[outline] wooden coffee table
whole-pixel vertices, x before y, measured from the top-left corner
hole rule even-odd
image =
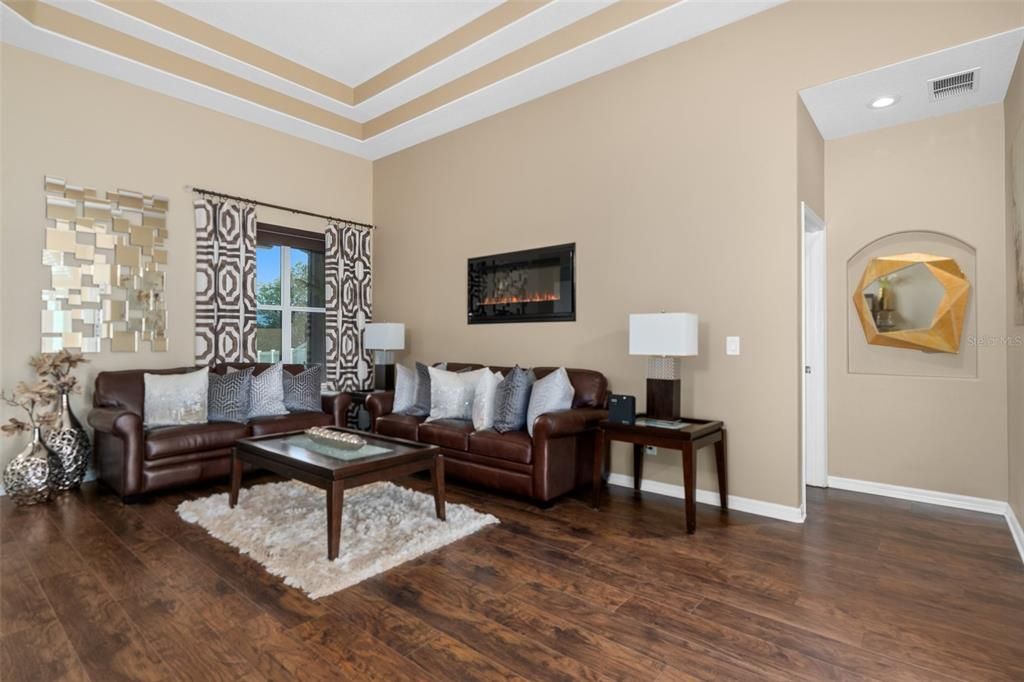
[[[344,490],[377,481],[391,480],[422,471],[430,471],[433,483],[437,519],[445,520],[444,459],[438,447],[401,439],[381,436],[332,426],[339,431],[355,433],[366,440],[366,447],[352,451],[314,443],[301,431],[242,439],[236,442],[233,449],[229,501],[232,508],[237,504],[244,463],[327,490],[327,532],[328,560],[335,560],[339,554]]]

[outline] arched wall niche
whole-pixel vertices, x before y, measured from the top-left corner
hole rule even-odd
[[[916,230],[893,233],[870,242],[847,259],[847,358],[849,374],[861,374],[961,378],[977,378],[977,345],[971,342],[977,335],[976,308],[976,250],[972,245],[951,235],[935,231]],[[912,252],[926,253],[955,259],[966,277],[972,283],[958,353],[930,353],[868,344],[852,299],[867,265],[874,258],[897,255]]]

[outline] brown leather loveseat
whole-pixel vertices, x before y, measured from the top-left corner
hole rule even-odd
[[[247,423],[213,422],[204,424],[143,428],[144,401],[144,374],[171,374],[195,371],[195,366],[172,369],[113,371],[99,373],[96,378],[93,399],[94,409],[89,413],[88,422],[94,429],[94,449],[99,479],[112,488],[126,501],[141,494],[164,488],[213,479],[227,481],[232,445],[240,438],[305,429],[313,426],[343,425],[351,399],[346,393],[322,397],[322,412],[296,412],[285,415],[257,418]],[[271,365],[265,363],[230,363],[231,367],[243,369],[253,367],[256,375]],[[305,368],[301,365],[284,365],[284,370],[296,374]],[[219,365],[210,371],[223,375],[228,365]]]
[[[446,476],[511,494],[525,496],[541,502],[546,502],[591,482],[594,440],[597,422],[607,417],[608,384],[604,375],[597,371],[581,369],[566,369],[575,391],[572,409],[544,414],[536,419],[532,439],[526,430],[514,432],[474,431],[471,421],[441,420],[425,423],[425,418],[391,414],[394,392],[374,392],[366,401],[373,430],[378,433],[438,445],[445,456]],[[483,365],[448,362],[447,370],[479,369]],[[540,367],[532,369],[538,380],[558,368],[554,367]],[[510,367],[490,367],[506,375]]]

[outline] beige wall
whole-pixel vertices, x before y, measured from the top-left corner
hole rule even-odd
[[[1006,500],[1006,348],[1000,344],[972,346],[968,329],[964,332],[962,353],[977,352],[977,378],[924,377],[849,373],[846,356],[852,345],[865,343],[861,327],[848,324],[851,305],[846,262],[867,243],[891,233],[910,230],[931,230],[951,235],[973,246],[977,254],[971,301],[979,337],[1002,337],[1006,311],[1003,110],[1000,104],[961,113],[826,142],[826,198],[828,222],[829,424],[829,475],[1000,500]],[[909,370],[917,372],[918,351],[879,349],[904,356]]]
[[[798,199],[808,205],[819,218],[825,219],[825,191],[824,187],[825,165],[824,141],[814,122],[801,99],[797,98],[797,175]]]
[[[91,362],[80,375],[89,386],[96,372],[103,369],[181,366],[193,362],[194,229],[191,194],[183,188],[187,184],[365,221],[372,218],[372,170],[369,162],[6,45],[2,48],[2,185],[3,194],[0,266],[2,273],[0,352],[2,386],[10,390],[17,381],[31,377],[26,360],[40,349],[40,290],[49,286],[48,270],[41,265],[45,218],[43,178],[47,174],[104,190],[122,188],[167,196],[170,200],[168,286],[170,351],[166,353],[105,353],[89,356]],[[298,221],[291,215],[262,210],[260,219],[307,229],[323,229],[319,220]],[[18,450],[22,439],[3,439],[0,467]],[[75,401],[82,418],[91,396],[87,394]],[[4,420],[15,412],[4,411]]]
[[[1007,346],[1008,396],[1009,503],[1018,520],[1024,525],[1024,347],[1020,340],[1024,335],[1024,326],[1016,325],[1014,312],[1016,294],[1015,275],[1017,264],[1015,254],[1014,223],[1014,210],[1020,220],[1024,219],[1024,206],[1012,206],[1009,181],[1012,177],[1007,174],[1006,234],[1006,254],[1007,290],[1006,331],[1011,343]],[[1006,162],[1010,164],[1010,149],[1015,139],[1024,139],[1024,69],[1024,51],[1019,57],[1004,104],[1005,139],[1006,143]],[[1024,182],[1024,177],[1015,180],[1019,188]],[[1024,154],[1024,147],[1017,150],[1018,155]]]
[[[408,359],[561,364],[604,370],[615,391],[643,396],[645,362],[627,354],[627,314],[671,309],[694,312],[701,316],[701,356],[684,360],[683,410],[726,420],[729,431],[732,494],[796,507],[800,503],[798,393],[799,386],[797,92],[803,88],[1005,30],[1021,24],[1021,8],[1012,3],[794,3],[781,6],[374,163],[374,213],[377,224],[375,300],[378,317],[407,323]],[[567,241],[577,242],[578,320],[574,323],[467,326],[465,318],[465,266],[468,257]],[[647,477],[677,485],[682,482],[678,455],[664,452],[648,460]],[[698,474],[698,487],[714,490],[713,470],[705,457]],[[742,337],[742,356],[724,355],[724,336]],[[612,466],[628,474],[623,449],[617,449]]]

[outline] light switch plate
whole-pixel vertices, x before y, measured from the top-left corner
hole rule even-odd
[[[657,446],[645,445],[644,448],[644,455],[655,456],[657,455]]]
[[[740,355],[740,337],[736,336],[727,336],[726,341],[726,355]]]

